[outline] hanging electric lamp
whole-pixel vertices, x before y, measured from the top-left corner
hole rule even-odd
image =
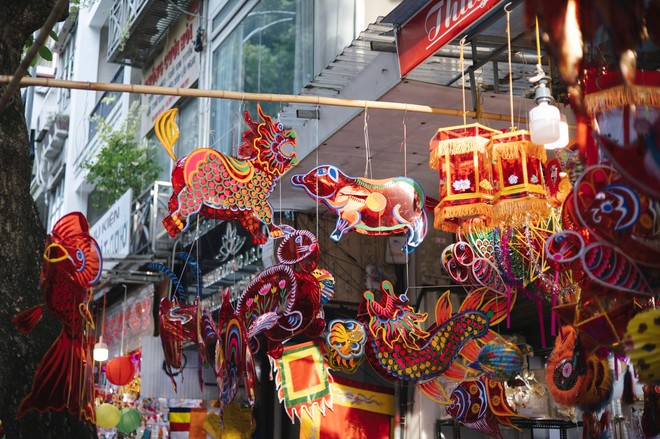
[[[534,96],[537,106],[531,109],[529,113],[529,127],[531,134],[531,141],[540,145],[550,144],[556,142],[560,139],[560,130],[561,118],[559,110],[554,104],[554,99],[548,86],[551,80],[543,71],[541,62],[540,39],[539,35],[538,18],[536,21],[536,40],[538,61],[536,67],[536,75],[530,79],[530,82],[537,83]]]
[[[103,303],[101,319],[101,333],[99,337],[99,341],[94,345],[93,352],[93,360],[99,362],[103,362],[107,360],[109,355],[109,350],[107,344],[103,342],[103,336],[105,324],[106,302],[107,298],[107,294],[104,293],[103,298]]]
[[[534,99],[538,105],[529,111],[529,124],[532,142],[541,145],[550,144],[559,140],[560,136],[561,115],[559,110],[554,104],[554,100],[547,85],[550,79],[545,75],[538,65],[541,77],[537,76],[531,79],[537,82]]]
[[[553,150],[563,148],[568,146],[570,140],[569,137],[569,129],[566,115],[562,113],[560,116],[560,136],[558,140],[554,142],[544,144],[546,150]]]
[[[103,336],[100,336],[99,340],[94,346],[93,353],[93,357],[94,361],[101,362],[105,362],[108,358],[109,352],[107,344],[103,342]]]

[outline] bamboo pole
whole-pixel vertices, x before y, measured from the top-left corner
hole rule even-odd
[[[23,77],[20,82],[20,87],[37,86],[94,91],[109,91],[113,92],[205,98],[269,102],[279,102],[361,108],[427,113],[450,116],[463,117],[464,112],[460,110],[422,105],[404,103],[349,99],[304,95],[271,94],[201,89],[152,86],[137,84],[121,84],[98,82],[89,82],[43,78]],[[482,112],[480,118],[493,121],[508,121],[511,115]],[[14,77],[0,74],[0,84],[9,83]],[[475,111],[466,111],[465,115],[474,118],[478,117]],[[522,124],[527,123],[527,117],[518,116],[517,121]]]

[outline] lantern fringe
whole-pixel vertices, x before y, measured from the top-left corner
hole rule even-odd
[[[493,144],[492,149],[492,156],[493,160],[497,160],[498,158],[511,159],[515,159],[520,158],[523,153],[529,156],[538,157],[543,163],[547,158],[546,151],[543,145],[537,145],[528,140],[519,140],[510,142]]]
[[[438,164],[442,157],[449,154],[450,155],[461,154],[475,152],[483,153],[484,152],[489,141],[489,139],[472,136],[468,137],[438,141],[436,146],[432,149],[429,160],[429,164],[432,169],[438,169]]]
[[[660,88],[656,87],[636,86],[625,87],[622,85],[589,94],[585,96],[585,104],[588,114],[594,114],[605,111],[609,111],[613,109],[628,105],[640,105],[656,107],[660,107]]]
[[[492,219],[494,224],[503,223],[510,225],[519,225],[523,223],[529,218],[533,220],[547,217],[550,213],[550,207],[546,199],[536,198],[532,196],[528,196],[521,198],[498,200],[494,203],[492,210]]]
[[[455,205],[441,206],[442,202],[434,209],[435,218],[434,221],[434,228],[446,231],[455,232],[459,228],[454,219],[465,219],[470,217],[481,216],[485,218],[487,223],[489,222],[491,216],[492,206],[486,203],[471,203],[459,205]]]

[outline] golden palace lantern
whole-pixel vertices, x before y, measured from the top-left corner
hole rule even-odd
[[[550,207],[547,199],[548,193],[544,179],[543,171],[546,160],[546,151],[543,145],[538,145],[531,142],[529,131],[517,130],[493,136],[487,148],[493,165],[493,179],[495,192],[493,197],[492,218],[493,224],[504,223],[508,225],[517,225],[523,223],[528,219],[538,219],[547,217],[550,212]]]
[[[490,223],[493,196],[492,173],[490,162],[486,154],[486,147],[490,138],[502,132],[476,123],[439,129],[430,142],[430,167],[438,170],[440,199],[434,210],[435,215],[434,228],[450,232],[456,232],[463,221],[473,218],[482,218],[486,223]]]

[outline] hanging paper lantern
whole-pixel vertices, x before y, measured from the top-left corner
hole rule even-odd
[[[120,410],[120,418],[116,426],[117,431],[121,433],[126,434],[130,433],[134,431],[140,426],[141,422],[141,415],[137,410],[133,408],[125,407]]]
[[[353,231],[366,235],[379,236],[405,233],[407,237],[403,250],[410,254],[421,244],[427,232],[427,218],[425,208],[426,197],[420,184],[414,180],[406,177],[395,177],[379,180],[348,176],[336,167],[331,165],[320,165],[306,173],[293,175],[291,179],[293,186],[303,188],[310,197],[319,203],[323,203],[338,215],[335,228],[329,237],[337,243],[346,232]]]
[[[619,72],[608,71],[588,75],[585,81],[585,106],[592,123],[595,135],[601,150],[605,153],[615,168],[640,191],[655,199],[660,199],[660,150],[657,143],[660,138],[660,73],[652,71],[637,71],[634,78],[635,83],[627,86],[622,85]]]
[[[236,220],[250,233],[254,244],[265,244],[269,237],[280,237],[284,233],[273,221],[272,207],[269,202],[269,196],[281,176],[298,163],[298,159],[293,149],[296,145],[296,132],[284,128],[282,123],[275,122],[257,105],[257,112],[262,122],[252,119],[249,113],[245,111],[245,121],[249,129],[243,133],[244,143],[239,146],[238,157],[229,156],[210,148],[198,148],[176,162],[172,172],[173,193],[168,204],[169,214],[163,220],[163,224],[170,236],[175,237],[190,226],[197,215],[215,219]],[[174,159],[172,151],[178,129],[170,112],[162,113],[156,124],[156,133],[168,153]],[[262,226],[268,226],[268,236],[262,232]]]
[[[106,366],[106,376],[109,382],[118,386],[123,386],[129,383],[133,379],[135,372],[135,367],[130,357],[120,356],[122,357],[116,357],[109,361]]]
[[[531,142],[529,132],[522,130],[519,130],[497,135],[492,137],[488,147],[493,163],[494,186],[495,190],[492,214],[494,223],[506,223],[510,225],[516,225],[524,223],[529,219],[542,219],[548,216],[550,210],[548,202],[548,192],[545,186],[543,170],[546,159],[546,151],[543,145],[537,145]]]
[[[115,406],[109,403],[105,403],[100,405],[96,409],[96,425],[101,428],[106,429],[114,428],[120,420],[121,416],[119,409]]]
[[[430,140],[430,155],[429,166],[433,169],[437,169],[439,174],[439,184],[440,200],[434,211],[435,215],[434,228],[450,232],[455,232],[462,221],[476,217],[484,218],[486,222],[490,221],[491,215],[493,191],[491,167],[486,152],[486,146],[491,137],[502,132],[477,124],[470,124],[438,129],[437,134]]]
[[[653,309],[638,314],[628,322],[624,346],[625,345],[626,352],[633,363],[640,382],[648,384],[660,384],[660,309]]]

